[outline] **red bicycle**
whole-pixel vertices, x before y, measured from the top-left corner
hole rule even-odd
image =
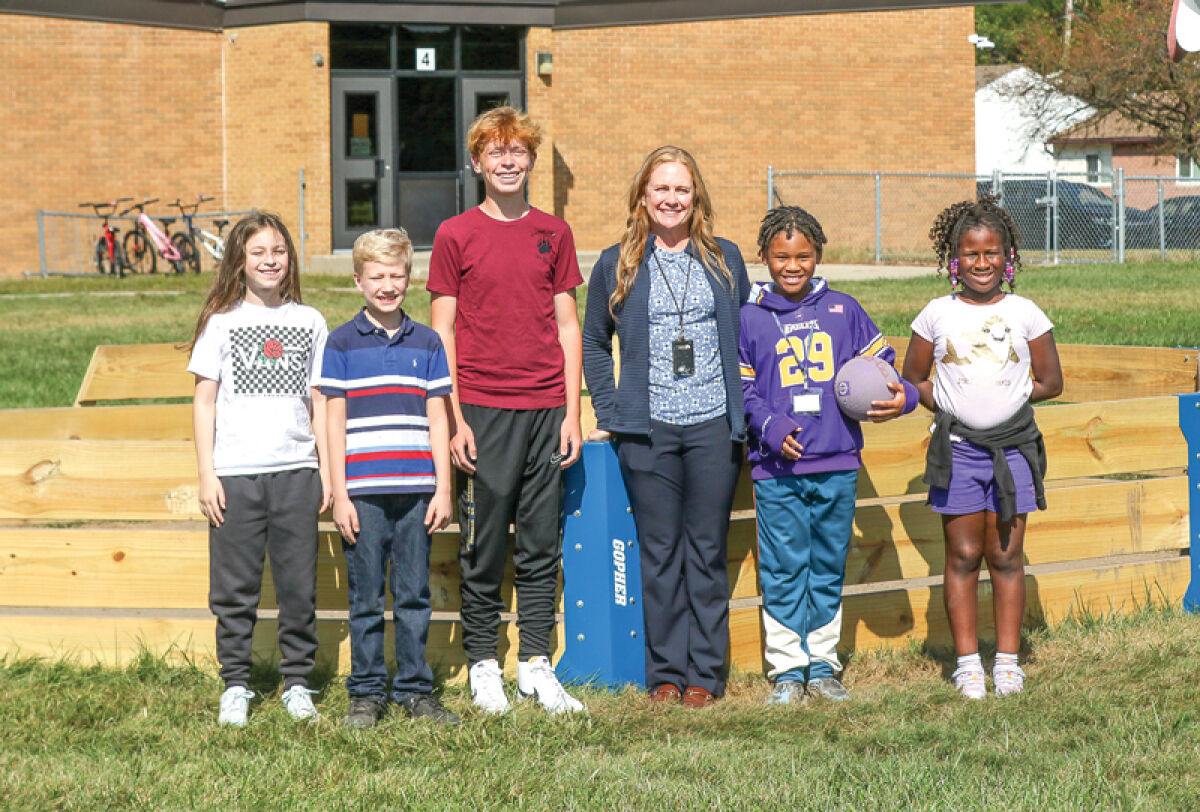
[[[123,279],[127,270],[131,270],[125,251],[116,236],[120,230],[109,225],[109,218],[113,216],[118,206],[134,198],[127,197],[107,202],[91,202],[79,204],[80,208],[92,208],[96,216],[102,220],[103,232],[95,244],[94,261],[97,271],[103,275],[117,275]]]

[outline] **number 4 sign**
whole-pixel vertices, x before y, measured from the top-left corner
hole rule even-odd
[[[421,71],[436,71],[436,48],[415,48],[416,60],[416,70]]]

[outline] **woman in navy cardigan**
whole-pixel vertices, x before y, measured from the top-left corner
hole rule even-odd
[[[681,701],[690,708],[706,707],[723,694],[728,638],[727,534],[734,489],[740,470],[746,429],[738,365],[738,311],[750,291],[746,269],[736,244],[713,236],[713,214],[707,191],[692,155],[682,149],[665,145],[649,153],[629,190],[627,227],[621,241],[603,252],[591,274],[583,334],[584,370],[598,424],[589,441],[614,441],[639,533],[645,624],[646,682],[654,701]],[[615,331],[620,345],[620,382],[615,382],[611,339]]]

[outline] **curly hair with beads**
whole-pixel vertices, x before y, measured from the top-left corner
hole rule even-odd
[[[819,260],[827,239],[819,222],[806,210],[797,206],[780,206],[769,211],[762,221],[758,237],[758,243],[760,256],[765,256],[772,240],[779,234],[785,234],[786,238],[790,238],[796,232],[803,234],[815,249]]]
[[[929,236],[938,259],[938,272],[949,269],[951,261],[956,258],[962,237],[969,231],[976,228],[985,228],[1001,237],[1006,260],[1011,261],[1015,271],[1022,270],[1022,264],[1018,244],[1019,236],[1017,228],[1008,211],[999,205],[999,197],[985,193],[976,201],[963,201],[950,205],[939,214],[929,232]],[[1010,282],[1010,288],[1016,287]]]

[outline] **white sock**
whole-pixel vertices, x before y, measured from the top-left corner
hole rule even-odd
[[[1016,653],[1005,653],[997,652],[995,659],[995,665],[1002,665],[1000,664],[1018,666],[1019,664],[1019,655]]]
[[[957,665],[959,669],[965,669],[983,671],[981,658],[979,653],[970,654],[957,657]]]

